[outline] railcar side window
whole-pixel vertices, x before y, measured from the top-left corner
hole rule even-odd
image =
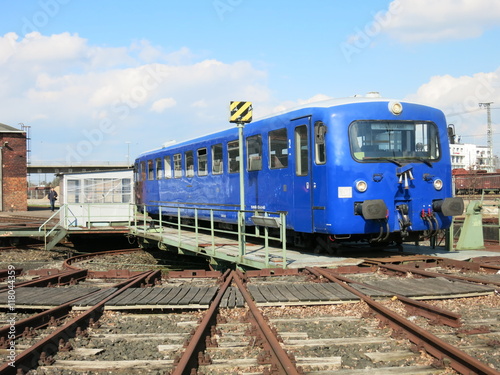
[[[300,176],[304,176],[308,174],[309,156],[308,148],[308,144],[307,125],[302,125],[295,128],[295,147],[296,169],[296,175]]]
[[[239,148],[238,141],[232,141],[227,143],[228,153],[228,167],[229,173],[239,173]]]
[[[154,178],[154,177],[153,160],[148,160],[148,180],[153,180]]]
[[[137,161],[135,164],[134,162],[134,181],[139,181],[140,175],[140,170],[139,172],[140,165]]]
[[[145,181],[146,179],[146,166],[145,161],[142,161],[140,165],[141,165],[140,172],[141,177],[141,181]]]
[[[164,178],[169,179],[172,177],[172,172],[171,157],[169,156],[164,156]]]
[[[186,176],[189,177],[193,177],[194,175],[194,166],[193,151],[188,151],[186,152],[185,153],[185,164]]]
[[[440,149],[438,129],[435,123],[431,122],[401,121],[355,121],[350,125],[349,132],[351,152],[355,160],[362,162],[379,161],[387,162],[396,161],[409,161],[426,162],[438,160],[440,157]]]
[[[182,165],[181,154],[174,154],[174,176],[175,178],[179,178],[182,177]]]
[[[161,158],[156,158],[155,162],[156,170],[156,179],[158,180],[163,178],[163,172],[161,162]]]
[[[222,144],[217,144],[212,146],[212,172],[214,175],[217,174],[222,174],[223,172],[223,151]]]
[[[326,144],[325,137],[327,130],[326,125],[320,121],[316,121],[314,126],[315,140],[315,160],[316,164],[326,164]]]
[[[287,130],[288,129],[284,128],[273,131],[270,131],[268,136],[269,140],[269,168],[274,169],[284,168],[288,167],[288,143]]]
[[[261,135],[256,135],[254,136],[250,136],[246,138],[247,148],[247,156],[248,154],[247,163],[247,171],[255,171],[262,170],[262,142]]]
[[[206,148],[202,148],[197,150],[198,170],[198,175],[201,176],[205,176],[208,174],[207,157],[207,150]]]

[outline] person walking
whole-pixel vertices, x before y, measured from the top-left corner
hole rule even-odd
[[[52,213],[55,209],[55,202],[57,199],[58,195],[54,188],[51,188],[48,194],[48,198],[50,202],[51,209]]]

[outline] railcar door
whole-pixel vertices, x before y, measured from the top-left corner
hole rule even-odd
[[[311,118],[309,116],[292,120],[293,138],[292,143],[294,159],[295,170],[293,192],[294,199],[293,206],[293,211],[291,214],[295,231],[309,233],[313,231],[313,217],[312,213],[313,191],[312,181],[310,128]]]

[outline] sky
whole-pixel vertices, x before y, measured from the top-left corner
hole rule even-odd
[[[230,100],[253,101],[254,119],[310,102],[331,98],[348,97],[378,91],[384,97],[428,104],[442,109],[463,143],[487,144],[487,113],[478,103],[492,102],[493,152],[500,155],[500,0],[315,0],[303,1],[267,0],[115,1],[77,0],[0,0],[0,122],[14,127],[29,126],[31,163],[62,161],[73,164],[91,161],[131,162],[142,152],[157,148],[169,141],[180,141],[235,126],[228,122]]]

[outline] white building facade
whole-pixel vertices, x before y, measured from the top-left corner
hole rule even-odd
[[[495,163],[495,159],[487,146],[480,146],[473,144],[468,144],[456,143],[454,144],[450,144],[450,150],[452,169],[481,170],[485,170],[488,172],[493,172],[496,170]]]

